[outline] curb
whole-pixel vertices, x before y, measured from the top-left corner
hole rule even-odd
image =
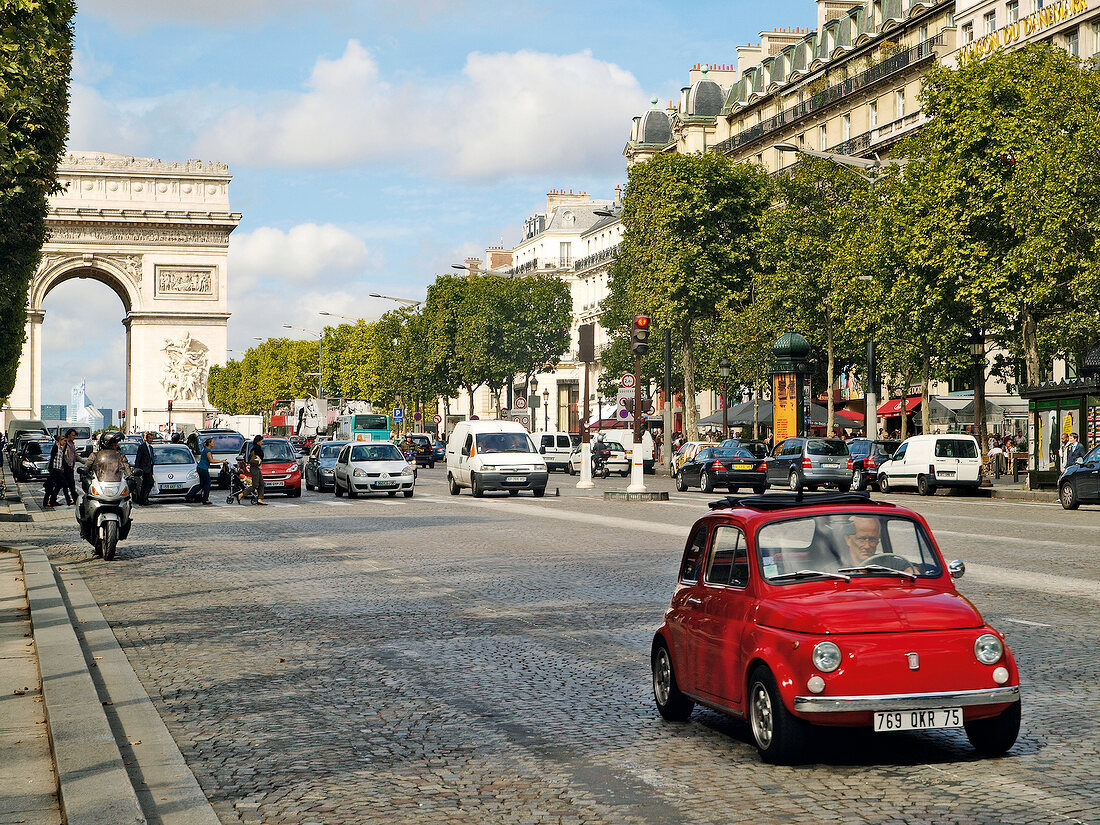
[[[5,496],[7,502],[0,502],[0,509],[6,509],[7,513],[0,511],[0,522],[32,522],[32,517],[25,507],[17,484],[8,467],[4,465],[3,469]]]
[[[55,570],[42,550],[25,548],[21,550],[51,740],[59,781],[59,798],[68,825],[218,825],[219,820],[131,666],[80,574],[68,567]]]
[[[35,644],[37,650],[51,745],[58,776],[60,804],[66,825],[145,825],[146,821],[138,802],[88,668],[57,584],[52,567],[43,550],[22,548],[19,552],[22,560]]]

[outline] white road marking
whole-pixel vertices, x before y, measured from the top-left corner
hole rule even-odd
[[[328,506],[352,506],[350,502],[340,501],[322,501],[321,504]]]
[[[1052,627],[1052,625],[1043,623],[1019,619],[1007,618],[1002,620],[1005,621],[1023,625],[1038,627]]]

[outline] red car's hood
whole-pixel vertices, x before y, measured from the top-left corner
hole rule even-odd
[[[759,603],[756,619],[759,624],[806,634],[829,634],[924,631],[980,627],[983,623],[978,610],[959,594],[917,585],[857,586],[853,584],[822,592],[793,592]]]
[[[298,466],[296,462],[279,461],[275,462],[264,461],[261,466],[264,473],[285,473],[290,472]]]

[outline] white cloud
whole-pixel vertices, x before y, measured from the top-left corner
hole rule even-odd
[[[388,159],[464,178],[484,178],[552,172],[586,173],[620,168],[619,148],[628,131],[630,118],[646,105],[639,84],[631,73],[586,53],[555,55],[528,51],[470,55],[460,77],[396,84],[382,77],[376,60],[354,39],[338,59],[319,58],[302,92],[273,95],[256,105],[239,106],[225,113],[218,122],[198,135],[196,154],[251,165],[284,166],[343,166]]]
[[[295,226],[287,231],[264,226],[251,232],[231,236],[229,272],[234,291],[251,289],[262,279],[273,279],[298,287],[324,278],[345,279],[375,265],[371,252],[359,237],[335,225],[306,223]]]

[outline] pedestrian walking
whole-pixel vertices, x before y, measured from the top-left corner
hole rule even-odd
[[[1086,452],[1084,445],[1080,443],[1077,432],[1070,433],[1070,440],[1066,452],[1066,459],[1065,468],[1074,465],[1079,458],[1084,459]]]
[[[153,432],[147,431],[144,435],[143,441],[139,447],[135,459],[135,469],[141,473],[141,485],[136,498],[139,504],[145,505],[149,504],[149,495],[154,484],[153,471],[154,462],[151,444],[153,440]]]
[[[58,433],[54,438],[54,442],[50,454],[48,469],[48,475],[45,485],[43,503],[43,508],[57,506],[57,494],[62,491],[67,492],[64,477],[64,438]]]
[[[212,451],[214,444],[214,438],[208,438],[201,444],[197,466],[197,470],[199,477],[199,483],[189,491],[186,497],[187,501],[198,501],[205,505],[211,505],[209,498],[211,487],[210,465],[214,459]]]
[[[256,435],[247,454],[248,465],[250,469],[252,484],[252,491],[256,498],[256,505],[266,505],[263,499],[264,491],[264,483],[262,473],[262,463],[265,455],[262,447],[264,440],[263,435]],[[243,490],[237,494],[237,501],[240,502],[245,490]]]
[[[68,505],[74,503],[77,498],[75,486],[75,472],[78,461],[75,444],[76,434],[76,429],[70,429],[65,433],[64,456],[65,486],[65,497]]]

